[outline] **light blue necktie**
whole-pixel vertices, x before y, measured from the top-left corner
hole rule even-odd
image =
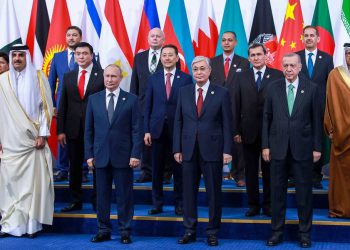
[[[313,73],[313,63],[312,59],[313,53],[309,53],[308,56],[308,70],[309,78],[311,78]]]
[[[294,90],[293,92],[294,86],[291,84],[289,84],[288,87],[288,93],[287,97],[288,105],[289,114],[291,115],[292,113],[294,102]]]
[[[69,66],[70,70],[73,70],[75,66],[74,53],[75,52],[70,52],[71,57],[69,62]]]

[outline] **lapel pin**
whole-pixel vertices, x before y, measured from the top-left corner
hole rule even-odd
[[[177,77],[178,78],[180,78],[179,74]]]
[[[320,54],[319,59],[322,59],[322,56]]]
[[[270,75],[267,75],[266,78],[270,78]]]
[[[305,93],[304,92],[304,90],[301,90],[301,94]]]
[[[214,91],[211,91],[212,96],[214,93]]]
[[[232,66],[235,68],[238,66],[235,64]]]
[[[97,73],[93,74],[96,76],[99,74]]]
[[[124,101],[127,99],[124,97],[121,99]]]

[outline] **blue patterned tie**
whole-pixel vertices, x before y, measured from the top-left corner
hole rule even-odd
[[[71,57],[69,62],[69,66],[70,70],[73,70],[75,66],[74,53],[75,52],[70,52]]]
[[[312,59],[313,53],[309,53],[308,56],[308,70],[309,78],[311,78],[313,73],[313,63]]]
[[[263,72],[259,71],[256,73],[258,76],[258,77],[256,81],[256,85],[258,92],[261,86],[262,78],[262,76],[261,78],[262,73]]]

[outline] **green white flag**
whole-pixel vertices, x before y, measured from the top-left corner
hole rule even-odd
[[[22,43],[21,37],[18,24],[14,7],[13,2],[13,0],[3,0],[2,5],[0,9],[0,25],[1,29],[0,44],[0,51],[9,52],[9,49],[13,44]]]
[[[333,27],[334,31],[334,37],[336,42],[336,46],[334,56],[334,66],[338,66],[343,64],[344,53],[343,46],[344,43],[349,43],[350,41],[350,0],[343,0],[341,13],[339,13],[339,14],[336,25]]]

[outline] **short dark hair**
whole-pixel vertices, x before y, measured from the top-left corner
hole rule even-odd
[[[237,41],[237,37],[235,32],[234,31],[226,30],[228,31],[224,31],[223,34],[228,33],[234,34],[233,35],[234,37]]]
[[[70,30],[74,30],[78,31],[79,35],[82,36],[82,30],[77,26],[70,26],[66,29],[66,33]]]
[[[80,43],[76,45],[75,50],[80,47],[80,48],[84,47],[88,47],[92,55],[93,53],[93,48],[89,43],[85,42],[80,42]]]
[[[248,48],[248,55],[250,55],[250,50],[256,48],[260,47],[262,48],[265,55],[266,55],[267,51],[265,46],[261,43],[251,43]]]
[[[310,29],[310,28],[315,30],[316,31],[316,35],[319,36],[319,32],[317,27],[312,25],[308,25],[304,27],[303,30],[303,35],[306,29]]]
[[[175,45],[171,44],[166,44],[168,45],[164,45],[161,49],[161,54],[164,48],[171,48],[175,50],[175,54],[178,55],[178,49]]]
[[[0,52],[0,58],[3,58],[9,65],[9,58],[8,54],[4,52]]]

